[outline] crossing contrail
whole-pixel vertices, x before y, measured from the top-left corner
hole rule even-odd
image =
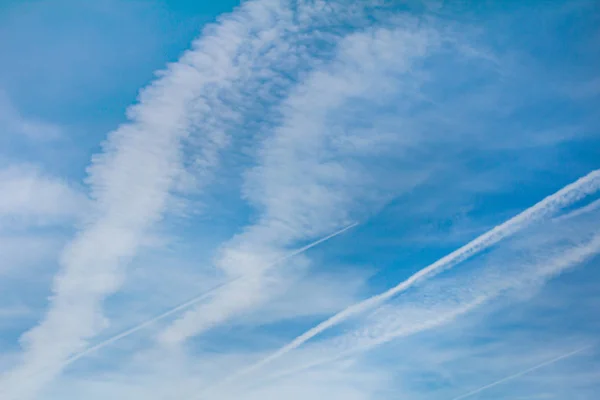
[[[186,301],[125,331],[109,338],[78,353],[67,359],[60,367],[64,367],[90,354],[108,346],[145,328],[180,311],[190,307],[208,298],[214,293],[221,289],[238,281],[246,279],[243,275],[239,277],[217,285],[202,293]],[[269,268],[296,256],[322,243],[342,234],[358,225],[359,223],[355,222],[335,232],[308,244],[289,253],[274,261],[266,267]]]
[[[370,349],[390,341],[394,338],[408,336],[446,323],[478,307],[490,299],[497,296],[502,290],[511,286],[515,278],[507,275],[506,280],[495,289],[488,287],[472,287],[476,290],[479,289],[481,294],[450,311],[444,310],[435,318],[429,318],[425,321],[411,325],[402,329],[389,331],[385,334],[381,330],[374,338],[349,345],[343,350],[331,356],[315,359],[310,362],[295,368],[283,371],[279,370],[274,374],[257,383],[262,384],[268,384],[273,381],[297,374],[313,368],[327,364]],[[543,271],[535,272],[537,278],[545,279],[584,261],[597,254],[600,250],[600,232],[590,240],[575,246],[552,260],[542,260],[539,265],[527,266],[536,269],[543,264]],[[256,379],[252,385],[256,385]],[[494,285],[498,284],[497,280]]]
[[[542,368],[560,361],[578,354],[592,347],[593,346],[587,346],[576,350],[552,359],[527,369],[506,377],[492,383],[486,385],[467,393],[457,397],[456,397],[451,400],[461,400],[479,393],[496,386],[512,380],[518,378]]]
[[[346,320],[351,317],[374,307],[420,282],[456,265],[473,256],[535,222],[594,193],[600,189],[600,170],[594,170],[517,215],[476,238],[470,242],[419,271],[393,288],[355,304],[338,313],[299,336],[266,358],[240,371],[225,379],[222,383],[229,382],[241,376],[252,372],[290,352],[324,331]]]

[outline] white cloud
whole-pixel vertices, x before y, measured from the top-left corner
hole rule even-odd
[[[233,325],[242,324],[258,325],[272,323],[277,323],[288,320],[293,320],[297,318],[325,316],[336,312],[353,303],[358,297],[358,293],[365,283],[364,273],[359,273],[346,269],[343,274],[327,274],[319,276],[318,272],[297,280],[287,280],[272,296],[269,302],[240,316],[231,322]]]
[[[490,55],[447,36],[449,30],[436,30],[435,21],[414,21],[399,14],[377,27],[363,15],[363,2],[314,1],[297,3],[277,0],[252,0],[207,29],[186,54],[140,95],[140,103],[129,110],[129,121],[110,134],[101,153],[94,158],[88,172],[92,204],[72,186],[29,167],[11,167],[0,171],[0,190],[11,194],[0,200],[0,221],[27,221],[27,226],[67,221],[84,214],[81,229],[62,254],[49,309],[40,324],[22,337],[23,352],[0,379],[0,397],[9,399],[120,398],[158,399],[183,396],[208,387],[206,398],[343,398],[359,400],[386,397],[378,392],[388,384],[383,367],[360,360],[363,352],[399,337],[406,337],[445,325],[524,282],[532,287],[597,253],[599,242],[591,223],[574,232],[569,222],[597,210],[597,203],[552,220],[557,236],[534,235],[507,250],[518,255],[482,265],[483,274],[468,275],[461,267],[456,278],[435,275],[482,252],[511,236],[599,189],[598,171],[476,239],[385,293],[349,307],[355,301],[364,277],[325,273],[332,258],[314,259],[298,251],[290,258],[288,252],[354,221],[364,221],[397,195],[406,196],[423,183],[446,181],[431,192],[436,204],[446,204],[449,176],[462,181],[453,189],[472,193],[476,178],[494,190],[501,186],[495,178],[515,182],[503,168],[494,176],[479,173],[476,177],[441,173],[451,164],[462,172],[462,154],[482,144],[470,142],[479,126],[445,129],[472,107],[446,93],[439,99],[462,104],[442,110],[451,115],[456,108],[463,111],[438,124],[437,98],[423,86],[437,86],[426,64],[441,64],[438,57],[480,59]],[[244,167],[242,195],[253,211],[238,217],[247,225],[217,250],[214,267],[208,263],[215,242],[185,228],[183,241],[201,250],[158,260],[148,247],[165,245],[161,240],[152,240],[168,216],[197,212],[194,203],[213,180],[224,184],[215,172],[227,147],[226,177],[237,176]],[[200,307],[180,317],[158,334],[161,341],[181,346],[158,346],[146,338],[105,347],[199,301]],[[20,264],[31,263],[27,253],[22,261],[11,246],[37,253],[37,242],[0,237],[0,250]],[[328,315],[347,308],[273,354],[265,349],[281,345],[307,319]],[[207,281],[226,282],[219,290],[172,309],[172,304],[196,289],[209,286]],[[83,362],[85,367],[58,378],[65,366],[101,348],[105,351]],[[449,93],[472,78],[453,80],[456,66],[450,60],[441,80],[449,77]],[[335,339],[297,348],[320,332],[344,322],[341,328],[327,332]],[[511,151],[525,146],[503,146],[483,135],[485,151]],[[170,310],[116,336],[102,337],[162,310]],[[31,129],[15,124],[23,133],[44,131],[41,125]],[[184,342],[211,329],[216,331],[196,341]],[[255,157],[242,166],[235,163],[249,154]],[[412,397],[397,389],[393,396]],[[408,303],[394,302],[398,294]],[[226,188],[228,196],[239,188]]]
[[[588,233],[588,237],[575,245],[559,247],[559,246],[544,248],[535,256],[536,262],[523,262],[520,266],[521,271],[500,271],[492,266],[488,266],[484,277],[462,284],[454,281],[448,288],[436,287],[436,292],[442,294],[435,299],[430,299],[432,303],[424,302],[412,310],[412,306],[383,308],[374,319],[373,324],[367,323],[351,336],[356,335],[343,345],[348,352],[361,351],[386,342],[395,338],[413,334],[446,323],[507,291],[521,290],[529,296],[535,293],[532,287],[541,284],[566,270],[577,266],[595,256],[600,250],[600,236],[593,236]],[[520,295],[513,291],[513,295]]]
[[[467,244],[419,271],[404,281],[386,291],[355,304],[338,313],[299,336],[268,357],[234,375],[230,379],[252,372],[292,351],[320,333],[353,317],[376,307],[395,296],[409,289],[418,283],[431,278],[439,273],[460,263],[538,221],[542,220],[566,207],[577,202],[600,189],[600,170],[596,170],[583,177],[546,198],[500,225],[481,235]],[[579,262],[598,251],[598,238],[594,238],[586,245],[576,249],[563,260],[557,260],[558,268],[566,268],[575,262]],[[462,306],[461,314],[479,305],[486,297],[474,296],[469,304]],[[395,333],[387,334],[381,333],[379,329],[375,329],[378,337],[375,343],[382,343],[394,337]],[[454,313],[461,309],[457,307],[450,307],[450,318],[454,318]],[[427,320],[424,326],[431,326],[431,320]],[[446,317],[442,316],[440,321],[446,321]],[[433,321],[434,326],[440,323]]]
[[[34,225],[54,223],[72,219],[80,215],[85,209],[87,200],[84,194],[79,190],[66,182],[43,173],[40,168],[30,165],[13,165],[0,169],[0,220],[5,227],[17,224]]]
[[[208,353],[199,358],[174,357],[158,352],[150,352],[143,355],[136,360],[120,366],[117,371],[91,375],[69,376],[43,397],[48,400],[68,398],[104,399],[125,396],[132,399],[146,399],[159,400],[171,398],[192,399],[190,395],[199,384],[207,384],[229,367],[242,364],[249,355],[221,355]],[[256,382],[248,381],[238,386],[226,388],[215,397],[211,395],[204,397],[208,399],[217,398],[226,400],[240,398],[274,400],[279,399],[283,396],[290,399],[299,400],[309,397],[319,398],[340,398],[358,400],[372,399],[377,390],[386,385],[387,378],[385,373],[372,366],[368,368],[356,363],[345,362],[329,366],[327,370],[308,373],[267,385]]]
[[[335,120],[343,105],[355,98],[369,98],[378,96],[385,92],[388,80],[394,74],[408,74],[414,61],[426,54],[431,46],[436,46],[438,39],[433,31],[410,25],[396,29],[374,29],[344,38],[339,44],[338,54],[332,63],[311,73],[281,105],[282,122],[262,144],[258,150],[258,165],[247,172],[244,190],[245,196],[260,212],[257,223],[247,227],[222,248],[215,264],[230,277],[249,275],[253,278],[236,283],[216,294],[212,301],[199,306],[196,310],[188,312],[160,335],[160,339],[167,343],[178,343],[213,327],[267,301],[285,280],[284,273],[277,274],[282,279],[278,282],[269,282],[271,260],[299,241],[307,241],[328,233],[377,208],[389,197],[374,177],[381,169],[374,167],[371,172],[358,165],[364,158],[374,156],[373,148],[381,148],[403,138],[386,134],[373,136],[372,132],[354,131]],[[399,190],[408,190],[421,180],[424,172],[406,173]],[[291,261],[279,269],[297,268]]]
[[[35,397],[37,391],[59,373],[64,361],[77,352],[107,324],[100,309],[102,300],[121,286],[125,266],[136,253],[148,229],[164,217],[173,201],[173,193],[181,189],[182,183],[191,181],[192,188],[199,189],[211,179],[211,171],[218,163],[219,153],[230,141],[228,128],[238,119],[237,101],[247,99],[245,84],[259,77],[255,84],[265,81],[277,82],[278,66],[264,65],[261,58],[285,60],[283,72],[312,57],[298,45],[298,59],[290,58],[291,49],[285,37],[294,34],[293,14],[285,5],[273,0],[245,2],[236,12],[221,19],[219,23],[206,28],[204,34],[180,60],[161,73],[160,78],[140,94],[139,104],[130,108],[128,114],[130,121],[110,134],[101,154],[95,156],[88,170],[88,180],[93,201],[91,211],[85,220],[84,228],[66,248],[61,258],[61,271],[55,279],[50,309],[41,323],[22,337],[24,351],[21,364],[1,379],[6,391],[27,398]],[[193,156],[181,150],[185,141],[193,151]],[[307,7],[307,11],[321,12],[323,4],[317,4],[315,8]],[[299,31],[299,38],[306,39],[305,32]]]
[[[320,368],[326,368],[330,363],[353,357],[394,340],[404,338],[448,324],[484,305],[489,305],[493,299],[503,298],[507,306],[513,307],[515,301],[521,301],[533,297],[541,286],[551,279],[591,259],[600,252],[600,237],[597,233],[597,224],[592,222],[599,214],[588,209],[592,214],[572,216],[575,220],[563,219],[560,225],[551,220],[524,232],[482,259],[472,261],[464,271],[425,282],[418,287],[396,299],[391,300],[344,329],[343,333],[310,346],[315,356],[306,360],[302,360],[294,367],[288,370],[282,369],[282,364],[276,364],[273,368],[262,371],[263,375],[271,374],[265,384]],[[228,378],[221,384],[234,385]],[[267,364],[259,364],[261,368],[268,368]],[[257,371],[251,368],[245,373]],[[237,375],[243,379],[248,377]]]
[[[429,153],[425,146],[441,136],[444,144],[468,137],[462,133],[427,135],[419,124],[424,116],[435,120],[439,115],[418,114],[414,119],[411,115],[421,102],[434,101],[421,92],[421,85],[430,79],[419,67],[433,56],[443,54],[451,47],[460,60],[487,57],[487,53],[466,52],[455,37],[445,37],[435,30],[435,23],[417,23],[407,18],[389,24],[395,27],[371,29],[345,37],[339,44],[335,59],[307,75],[278,109],[281,114],[275,127],[257,150],[258,165],[245,173],[244,195],[258,212],[257,221],[224,245],[214,263],[231,277],[250,274],[256,277],[252,282],[217,294],[213,300],[186,314],[159,336],[162,342],[179,343],[262,304],[270,298],[269,290],[277,290],[260,279],[271,259],[297,241],[310,239],[332,230],[349,221],[372,213],[389,199],[407,192],[431,176],[432,171],[444,168],[444,153],[439,160],[415,160],[420,152],[424,158]],[[398,115],[389,121],[372,111],[386,102],[393,103]],[[390,168],[390,159],[405,165]],[[438,108],[425,109],[439,113]],[[444,30],[444,35],[451,34],[450,30]],[[368,120],[377,115],[376,121]]]

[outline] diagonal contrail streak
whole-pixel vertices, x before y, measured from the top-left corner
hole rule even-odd
[[[90,354],[108,346],[145,328],[180,311],[188,308],[207,299],[213,294],[223,288],[241,280],[248,279],[244,276],[240,276],[236,278],[217,285],[202,293],[186,301],[125,331],[109,338],[78,353],[72,356],[63,363],[60,367],[64,367]],[[267,268],[270,268],[289,259],[301,254],[314,247],[333,238],[342,234],[358,225],[359,223],[355,222],[338,230],[333,233],[286,254],[268,265]]]
[[[513,217],[476,238],[470,242],[419,271],[394,287],[384,292],[357,303],[343,310],[299,336],[269,356],[236,373],[216,384],[218,386],[255,371],[288,353],[324,331],[344,321],[353,316],[375,307],[396,295],[405,291],[421,281],[432,277],[466,260],[537,221],[542,219],[600,190],[600,170],[594,170]]]
[[[578,354],[592,347],[591,345],[590,345],[562,355],[537,365],[506,377],[492,383],[486,385],[474,390],[467,393],[454,398],[451,400],[461,400],[479,393],[491,388],[507,382],[518,378],[542,368]]]

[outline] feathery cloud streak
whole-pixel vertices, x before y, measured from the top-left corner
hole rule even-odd
[[[247,227],[222,248],[215,264],[229,276],[252,275],[254,279],[237,282],[215,296],[212,301],[184,314],[159,336],[162,341],[170,344],[177,343],[207,330],[252,307],[258,306],[268,300],[270,287],[266,284],[270,261],[296,241],[313,239],[346,224],[350,221],[376,209],[391,196],[375,178],[381,167],[364,168],[364,161],[373,158],[373,149],[392,139],[388,135],[373,136],[371,132],[355,132],[335,120],[342,106],[354,98],[368,98],[380,93],[385,80],[381,76],[409,74],[412,64],[438,44],[439,39],[433,30],[418,28],[408,23],[395,29],[372,29],[345,37],[338,45],[338,55],[330,64],[309,74],[306,79],[281,105],[282,125],[276,126],[258,150],[258,165],[247,172],[244,192],[247,198],[260,212],[257,223]],[[406,177],[402,184],[402,190],[410,190],[422,177],[421,172]],[[347,128],[349,133],[340,133]]]
[[[36,167],[32,165],[12,165],[0,170],[0,191],[2,195],[0,199],[0,220],[4,228],[17,222],[21,225],[33,225],[53,223],[75,218],[83,212],[86,206],[87,200],[84,194],[66,182],[43,173]]]
[[[537,221],[549,216],[563,208],[580,200],[600,189],[600,171],[596,170],[570,184],[514,217],[473,240],[467,244],[418,272],[403,282],[385,292],[358,303],[346,309],[304,333],[282,348],[268,357],[234,375],[235,377],[252,372],[292,351],[322,332],[344,321],[353,316],[375,307],[387,300],[411,287],[422,280],[428,279],[444,270],[452,267]]]
[[[4,220],[45,222],[20,228],[17,235],[51,235],[58,247],[68,231],[80,230],[61,258],[50,310],[42,325],[23,338],[23,353],[16,347],[18,335],[32,326],[50,288],[47,271],[56,269],[55,253],[42,261],[14,259],[25,274],[10,275],[1,298],[9,307],[32,304],[30,317],[13,320],[0,342],[10,350],[0,357],[0,397],[57,399],[122,397],[158,399],[212,385],[270,355],[297,334],[364,298],[359,292],[377,293],[396,284],[406,268],[430,264],[430,253],[447,254],[491,227],[489,222],[510,217],[549,193],[548,187],[599,167],[593,154],[591,104],[555,97],[549,75],[571,61],[556,62],[538,54],[547,38],[544,33],[527,43],[499,43],[496,9],[479,30],[453,7],[427,11],[425,7],[377,1],[253,0],[206,29],[191,51],[169,68],[130,111],[130,122],[116,129],[90,167],[91,213],[38,203],[31,193],[57,193],[57,204],[70,197],[72,186],[40,172],[21,172],[16,182],[37,181],[29,192],[18,185],[4,185],[16,196],[4,198]],[[565,310],[574,296],[563,296],[567,285],[593,286],[594,268],[583,268],[553,281],[544,292],[533,290],[569,267],[582,264],[597,252],[597,203],[575,209],[587,199],[572,205],[545,204],[552,211],[532,214],[488,233],[392,295],[342,316],[328,332],[230,385],[219,387],[218,398],[344,397],[363,400],[388,396],[450,398],[467,391],[444,377],[447,359],[460,364],[450,374],[470,378],[477,365],[463,372],[464,354],[480,356],[479,341],[466,343],[459,355],[451,336],[495,308],[532,292],[540,295],[513,311],[526,314],[523,330],[507,332],[510,338],[523,336],[546,315],[534,315],[532,303],[547,303],[547,291],[559,291],[550,301],[564,309],[565,331],[580,323],[582,337],[599,327],[585,317],[598,303],[593,294],[576,298],[582,308]],[[351,221],[361,221],[356,247],[350,237],[293,258],[287,253],[337,230]],[[155,329],[76,364],[57,380],[64,366],[197,304],[197,308],[165,328],[161,322]],[[211,286],[206,281],[233,282],[160,314],[183,294]],[[476,327],[466,342],[499,327],[495,317]],[[22,138],[15,150],[47,152]],[[71,126],[78,107],[65,107],[64,126]],[[363,352],[395,338],[405,338],[372,353]],[[376,380],[364,385],[355,379],[367,371]],[[400,347],[415,365],[393,358]],[[525,38],[522,27],[511,23],[508,31]],[[122,332],[104,341],[107,322],[110,315],[111,332]],[[558,322],[543,335],[564,333]],[[34,261],[44,268],[43,274],[30,273]],[[417,246],[404,239],[427,235]],[[544,65],[538,70],[528,60],[531,55]],[[472,389],[488,382],[469,379]],[[378,270],[373,280],[365,280],[375,265]],[[435,375],[422,376],[425,370],[439,368]],[[51,152],[60,151],[61,141],[52,144]],[[1,248],[20,243],[3,240]],[[431,339],[437,353],[426,351]],[[86,218],[74,225],[72,215]],[[521,370],[513,364],[502,372]],[[146,322],[124,331],[139,319]],[[61,226],[45,224],[47,217]],[[151,340],[156,332],[163,343]]]
[[[2,377],[1,386],[5,392],[18,393],[23,398],[31,398],[46,383],[60,372],[60,368],[69,357],[85,348],[86,341],[100,331],[106,324],[101,311],[101,303],[104,298],[117,290],[121,282],[127,261],[134,256],[147,229],[164,217],[177,184],[186,173],[181,149],[182,141],[194,137],[195,153],[200,154],[196,161],[200,168],[195,171],[202,185],[208,178],[208,171],[217,165],[219,152],[229,141],[224,128],[231,114],[226,112],[230,107],[221,101],[220,90],[229,90],[245,78],[254,56],[271,47],[274,39],[287,28],[290,16],[284,3],[276,1],[256,1],[246,3],[231,15],[205,30],[204,34],[178,62],[170,65],[157,81],[140,93],[139,103],[128,110],[129,122],[110,134],[103,147],[103,153],[94,157],[88,171],[88,182],[93,200],[92,214],[85,222],[85,227],[67,247],[61,258],[61,271],[55,281],[50,309],[39,325],[23,336],[24,353],[20,365]]]
[[[536,289],[552,278],[589,260],[600,252],[600,237],[597,233],[597,225],[593,223],[598,216],[591,207],[580,207],[581,212],[559,220],[547,220],[531,229],[527,229],[483,258],[472,260],[473,266],[448,277],[440,277],[423,283],[410,292],[387,305],[383,305],[357,322],[357,327],[346,327],[343,333],[308,347],[317,356],[290,369],[285,370],[278,364],[271,371],[278,371],[272,375],[265,371],[267,378],[249,381],[252,388],[273,384],[277,381],[291,379],[313,369],[344,359],[348,359],[395,339],[414,335],[418,333],[445,325],[501,296],[508,299],[521,299],[524,293],[531,297],[536,293]],[[253,371],[245,370],[207,389],[202,395],[209,397],[222,392],[222,385]]]
[[[588,232],[578,237],[579,243],[564,245],[553,243],[533,250],[533,262],[521,261],[520,268],[516,271],[511,270],[503,271],[492,265],[486,265],[484,275],[466,284],[452,281],[446,288],[440,281],[435,287],[438,294],[428,293],[429,301],[410,303],[406,305],[392,305],[378,309],[371,318],[365,319],[359,328],[335,339],[331,345],[335,348],[335,356],[327,360],[317,360],[309,366],[295,370],[296,372],[368,350],[398,338],[408,336],[446,324],[507,292],[515,294],[514,290],[521,288],[523,292],[534,293],[532,286],[539,285],[565,271],[581,264],[600,253],[600,236]],[[515,260],[510,265],[518,265],[519,261]]]
[[[90,347],[68,358],[62,365],[63,368],[72,363],[95,352],[100,350],[117,342],[160,321],[207,299],[223,288],[245,278],[242,276],[230,281],[217,285],[201,294],[194,297],[187,301],[180,304],[129,329]],[[310,249],[337,236],[342,234],[357,225],[357,222],[350,225],[305,246],[296,250],[273,262],[273,265],[283,262],[305,252]]]

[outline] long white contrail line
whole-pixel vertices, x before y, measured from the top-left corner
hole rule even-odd
[[[570,184],[500,225],[497,226],[456,250],[419,271],[393,288],[351,306],[333,316],[304,333],[271,355],[225,379],[221,384],[254,371],[295,349],[322,332],[344,321],[352,316],[374,307],[394,296],[408,289],[420,281],[431,277],[459,263],[484,250],[536,221],[541,219],[595,192],[600,190],[600,170],[594,170],[585,176]]]
[[[575,210],[562,215],[555,218],[554,221],[560,221],[582,215],[591,211],[595,211],[596,209],[600,208],[600,199],[597,199],[589,204]]]
[[[65,361],[60,367],[64,367],[90,354],[108,346],[149,326],[165,318],[202,301],[208,298],[215,292],[235,282],[242,280],[247,279],[244,275],[215,286],[203,293],[194,297],[187,301],[180,304],[125,331],[109,338],[74,355]],[[335,232],[308,244],[289,253],[277,259],[267,266],[268,269],[274,266],[298,255],[322,243],[342,234],[358,225],[359,223],[355,222]]]
[[[567,358],[571,357],[588,349],[593,346],[587,346],[544,362],[535,366],[519,372],[489,384],[457,397],[456,397],[451,400],[460,400],[471,396],[511,380],[516,379],[530,373],[542,368],[560,361]]]
[[[449,312],[444,312],[437,318],[406,328],[379,335],[375,338],[358,345],[352,346],[332,356],[316,359],[309,363],[286,371],[280,371],[258,382],[258,384],[265,384],[329,363],[333,362],[370,349],[390,341],[395,338],[411,335],[443,324],[478,307],[490,299],[497,296],[503,289],[512,286],[510,282],[491,292],[484,289],[485,294],[480,295],[460,307],[456,308]],[[585,243],[580,244],[565,252],[559,257],[554,258],[550,261],[543,261],[545,272],[535,272],[536,277],[549,277],[587,260],[600,252],[600,233],[596,233],[592,239]],[[253,385],[257,385],[257,380],[253,380]]]

